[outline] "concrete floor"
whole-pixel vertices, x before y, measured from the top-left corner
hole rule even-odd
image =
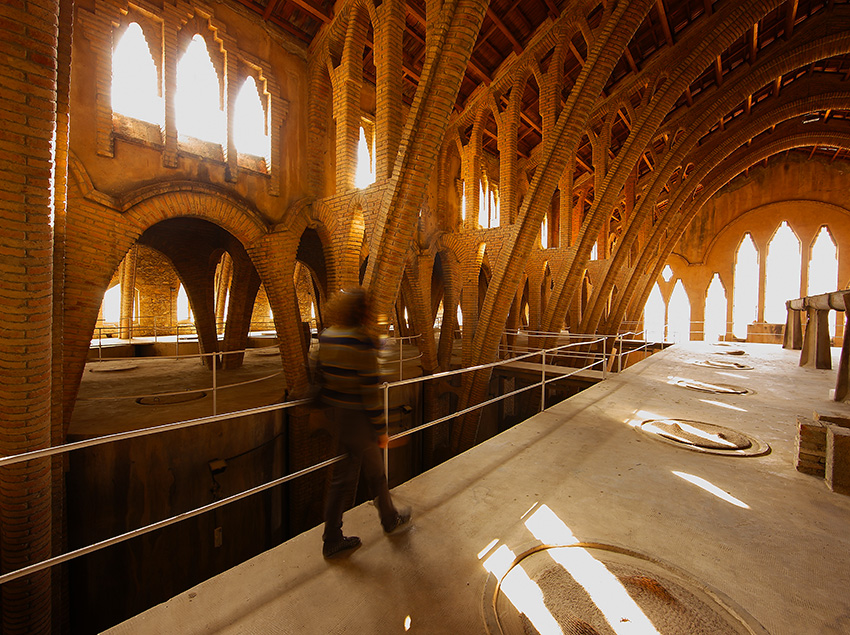
[[[482,562],[503,545],[517,554],[537,543],[522,521],[527,512],[547,505],[578,540],[621,546],[667,563],[728,597],[773,634],[850,633],[850,497],[830,492],[822,480],[794,470],[795,415],[819,412],[850,416],[850,405],[830,402],[828,396],[836,372],[798,368],[799,354],[774,345],[744,344],[746,357],[721,357],[719,347],[693,343],[669,348],[393,490],[394,498],[414,509],[413,527],[401,536],[384,537],[373,508],[364,504],[345,514],[345,533],[359,535],[365,544],[348,559],[328,562],[321,557],[321,527],[307,532],[108,631],[115,634],[146,633],[395,633],[407,630],[414,633],[484,633],[486,571]],[[752,458],[715,456],[677,448],[643,435],[633,424],[659,416],[696,419],[741,430],[771,444],[772,453]],[[744,386],[756,392],[748,395],[709,395],[670,384],[678,377]],[[677,476],[674,471],[701,477],[745,504],[739,507]],[[720,371],[690,363],[711,357],[751,364],[754,371]]]

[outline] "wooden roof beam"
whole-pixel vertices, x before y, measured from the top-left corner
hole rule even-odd
[[[714,63],[715,76],[718,87],[720,87],[723,83],[722,61],[720,56],[717,56]]]
[[[665,8],[664,9],[663,0],[656,0],[656,7],[658,11],[663,32],[668,45],[673,46],[674,42],[672,33],[669,24]]]
[[[551,0],[545,0],[545,3],[548,9],[548,14],[551,19],[555,20],[560,16],[560,12],[556,4]]]
[[[704,11],[706,15],[711,15],[713,11],[713,0],[704,0]]]
[[[306,0],[289,0],[299,7],[305,10],[322,22],[326,24],[332,21],[333,16],[325,13],[320,9],[314,6]]]
[[[277,7],[280,4],[281,0],[269,0],[269,1],[263,13],[263,20],[269,20],[271,15]]]
[[[630,51],[627,45],[624,51],[624,55],[630,68],[633,73],[638,73],[639,71],[638,67],[635,61],[633,56]]]
[[[505,25],[492,9],[488,7],[486,15],[506,37],[512,45],[514,51],[518,56],[523,52],[524,48],[514,36],[510,29]]]

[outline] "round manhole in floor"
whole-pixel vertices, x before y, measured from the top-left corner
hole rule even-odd
[[[769,445],[745,433],[721,426],[698,421],[681,419],[658,419],[641,422],[640,430],[664,442],[698,452],[736,456],[758,456],[766,453],[770,450]]]
[[[701,360],[693,362],[696,365],[725,370],[753,370],[753,367],[739,362],[723,360],[717,360],[710,359],[706,360]]]
[[[191,392],[177,394],[140,397],[135,401],[141,405],[171,405],[188,402],[204,398],[208,394],[204,391],[195,391]]]
[[[702,392],[714,394],[726,394],[743,395],[753,393],[749,389],[732,385],[706,382],[690,379],[679,379],[673,384],[678,386]]]
[[[629,550],[597,543],[579,543],[567,546],[539,546],[518,557],[507,574],[497,581],[491,574],[485,594],[485,619],[490,635],[531,635],[554,632],[576,635],[615,635],[623,633],[656,633],[660,635],[743,634],[767,634],[762,626],[729,598],[669,566]]]
[[[102,373],[111,372],[118,372],[132,370],[138,368],[138,364],[128,360],[123,360],[119,361],[112,361],[98,362],[94,364],[89,368],[89,372],[98,372]]]

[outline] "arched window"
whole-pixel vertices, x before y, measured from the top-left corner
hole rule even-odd
[[[590,260],[597,260],[598,258],[598,239],[594,244],[591,251],[590,256]]]
[[[485,180],[481,179],[479,182],[479,224],[481,228],[489,228],[489,220],[488,203],[487,192],[485,188]]]
[[[807,295],[815,295],[832,292],[838,289],[838,250],[836,244],[827,227],[822,226],[812,247],[808,268],[808,286]],[[836,319],[836,314],[833,310],[829,312],[829,327],[831,336],[835,337]]]
[[[664,338],[664,328],[666,309],[665,303],[657,281],[654,285],[648,298],[644,310],[644,339],[648,341],[662,341]]]
[[[200,34],[195,34],[185,53],[177,64],[177,91],[175,101],[177,126],[179,134],[215,143],[223,144],[225,136],[225,119],[221,104],[221,94],[219,81],[206,47],[206,42]]]
[[[118,323],[121,318],[121,284],[116,284],[105,292],[102,305],[102,314],[103,322],[112,323]]]
[[[544,250],[548,248],[548,216],[544,216],[541,226],[540,235],[541,246]]]
[[[458,326],[462,326],[463,322],[463,315],[460,303],[458,303],[457,312],[457,322]]]
[[[465,182],[462,182],[461,197],[461,217],[462,221],[466,219],[466,201]]]
[[[178,323],[192,320],[192,314],[189,299],[184,287],[181,284],[178,289],[176,301],[176,310]]]
[[[158,73],[140,25],[133,21],[123,33],[114,48],[112,60],[112,82],[111,95],[113,112],[162,126],[164,122],[164,113],[163,100],[160,94]]]
[[[721,280],[719,274],[715,273],[708,288],[706,295],[705,308],[705,313],[704,340],[708,342],[714,342],[724,337],[726,332],[727,299],[725,290]]]
[[[690,341],[690,319],[691,309],[688,295],[680,278],[675,284],[668,307],[667,332],[668,340],[678,343]]]
[[[267,115],[263,108],[256,82],[253,77],[248,76],[244,82],[237,96],[234,107],[234,143],[238,152],[267,158],[270,154],[270,144],[268,132]]]
[[[800,241],[787,222],[783,221],[768,245],[766,264],[765,301],[764,314],[765,323],[785,323],[786,317],[786,309],[785,302],[790,299],[798,298],[801,294],[801,245]]]
[[[358,159],[355,175],[355,187],[362,189],[374,183],[375,179],[375,171],[373,167],[371,152],[371,145],[367,139],[365,130],[363,126],[360,127],[360,138],[358,144],[357,161]]]
[[[759,288],[759,254],[751,235],[746,233],[736,253],[736,262],[734,272],[733,310],[733,334],[738,338],[743,339],[747,337],[747,325],[756,321],[758,314]]]

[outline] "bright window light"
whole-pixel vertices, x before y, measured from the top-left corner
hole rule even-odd
[[[163,100],[159,95],[159,81],[156,67],[139,23],[132,22],[123,33],[115,47],[112,60],[112,85],[111,94],[113,111],[129,117],[157,124],[162,126],[164,122],[164,113]]]
[[[668,263],[662,271],[662,277],[665,283],[669,283],[672,278],[674,274],[672,269]]]
[[[263,157],[268,157],[270,153],[270,143],[267,131],[267,117],[262,104],[255,79],[249,75],[244,82],[236,98],[234,109],[234,143],[238,152]]]
[[[547,553],[580,585],[584,588],[590,598],[605,618],[614,633],[618,635],[636,634],[647,635],[659,635],[657,630],[638,604],[634,601],[618,578],[601,562],[595,559],[586,549],[576,548],[547,549]],[[572,532],[548,506],[542,505],[524,524],[537,539],[546,544],[553,545],[570,545],[579,542]]]
[[[664,340],[664,333],[666,306],[658,283],[656,281],[648,298],[644,310],[644,326],[645,334],[644,336],[647,341],[659,342]]]
[[[479,185],[479,224],[481,228],[489,228],[489,217],[487,205],[487,195],[484,186],[484,182],[480,180]]]
[[[764,316],[765,322],[772,323],[785,323],[787,314],[785,301],[800,297],[801,289],[801,245],[800,240],[784,220],[768,245],[766,264],[766,282]]]
[[[677,471],[672,471],[673,474],[695,485],[721,499],[738,507],[750,510],[750,506],[706,480],[700,477]]]
[[[465,183],[466,182],[462,183],[461,202],[461,219],[464,220],[466,219],[466,198]]]
[[[223,144],[225,136],[225,119],[221,104],[220,84],[207,50],[205,41],[201,35],[196,33],[177,66],[177,92],[175,101],[177,126],[179,134],[210,142]]]
[[[674,286],[671,296],[668,308],[668,312],[667,331],[668,339],[676,343],[686,342],[690,341],[690,319],[691,311],[689,297],[680,278]]]
[[[740,339],[745,339],[747,335],[747,326],[757,320],[758,314],[759,288],[759,254],[751,235],[746,233],[737,251],[734,273],[733,314],[733,334]]]
[[[544,215],[543,221],[541,225],[541,230],[540,234],[541,246],[544,250],[548,248],[548,217]]]
[[[102,313],[103,321],[110,323],[119,323],[121,316],[121,284],[116,284],[105,292],[102,307]]]
[[[832,292],[838,289],[838,251],[835,242],[826,226],[820,228],[811,252],[808,273],[808,286],[807,295],[815,295]],[[829,311],[829,329],[831,338],[835,336],[836,322],[836,312]]]
[[[727,300],[725,290],[721,281],[718,273],[714,273],[714,275],[706,293],[705,312],[704,340],[708,342],[715,342],[724,337],[726,333]]]
[[[490,212],[490,221],[489,226],[492,228],[499,227],[500,223],[499,216],[499,200],[498,195],[495,191],[491,189],[490,192],[489,204]]]
[[[590,260],[597,260],[598,258],[598,239],[594,244],[591,251],[590,256]]]
[[[463,315],[460,303],[458,303],[457,312],[457,322],[458,326],[462,326],[463,322]]]
[[[517,610],[526,616],[540,635],[563,635],[563,630],[545,605],[542,592],[538,585],[530,578],[520,565],[513,565],[516,555],[505,545],[501,545],[483,564],[485,569],[501,580],[500,589]]]
[[[355,187],[360,189],[370,186],[375,180],[375,176],[370,149],[371,144],[367,140],[364,127],[360,126],[360,136],[358,144],[357,159],[357,166],[355,174]]]
[[[192,320],[192,315],[188,296],[183,285],[180,285],[178,289],[176,301],[176,309],[178,322],[187,321]]]

